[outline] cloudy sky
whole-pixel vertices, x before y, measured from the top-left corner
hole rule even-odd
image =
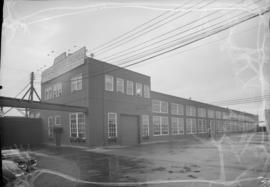
[[[37,1],[13,1],[5,0],[4,21],[2,33],[1,60],[1,83],[3,87],[1,95],[12,97],[16,96],[25,86],[29,80],[30,72],[34,71],[36,76],[35,87],[40,90],[40,77],[41,71],[52,65],[54,57],[63,52],[72,52],[86,45],[89,54],[93,52],[94,58],[116,64],[137,62],[144,59],[144,56],[136,56],[140,54],[151,56],[153,47],[165,46],[166,42],[172,42],[176,39],[188,37],[202,29],[206,31],[213,29],[215,25],[224,25],[232,23],[235,19],[239,19],[257,11],[262,11],[270,4],[270,0],[251,1],[236,0],[232,1],[190,0],[177,1],[171,0],[166,1],[156,0],[144,1],[140,0],[134,1],[107,0],[99,1],[67,1],[63,0]],[[243,98],[255,97],[269,94],[269,82],[265,84],[268,79],[265,72],[270,72],[270,64],[262,66],[263,62],[269,61],[269,49],[267,53],[270,35],[268,26],[269,13],[267,13],[212,36],[152,59],[130,67],[129,69],[151,76],[152,84],[152,90],[205,102],[212,102]],[[100,48],[106,43],[127,32],[133,32],[135,28],[158,16],[160,16],[157,28],[147,30],[138,37],[132,39],[136,34],[130,33],[130,41],[125,41],[116,46],[105,48]],[[252,102],[239,105],[228,105],[228,107],[261,115],[261,109],[265,107],[262,102]],[[165,16],[162,24],[161,15]],[[262,76],[265,80],[262,86]]]

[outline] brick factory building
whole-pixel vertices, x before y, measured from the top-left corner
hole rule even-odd
[[[63,130],[61,140],[63,144],[86,146],[119,145],[132,145],[141,143],[185,138],[192,135],[203,136],[210,134],[242,132],[247,131],[255,131],[258,123],[258,116],[242,112],[216,106],[204,103],[151,91],[151,77],[126,69],[115,66],[86,56],[86,48],[84,47],[71,54],[64,53],[55,58],[53,65],[42,73],[41,93],[42,101],[45,102],[88,107],[88,113],[75,113],[48,111],[42,111],[41,116],[43,123],[43,131],[46,142],[54,141],[54,126],[62,126]]]

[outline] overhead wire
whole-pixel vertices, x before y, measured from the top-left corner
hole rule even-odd
[[[126,58],[120,59],[118,60],[119,64],[118,65],[126,64],[126,62],[129,62],[134,61],[147,56],[158,52],[162,52],[163,50],[167,50],[178,45],[182,45],[186,42],[188,42],[194,38],[195,40],[195,37],[199,37],[199,38],[203,35],[207,35],[207,33],[212,32],[215,30],[219,30],[220,28],[222,31],[224,26],[226,28],[233,24],[234,26],[234,20],[237,24],[238,20],[249,18],[250,15],[245,16],[247,17],[237,18],[233,20],[227,21],[227,25],[223,25],[225,21],[221,20],[218,24],[212,25],[210,27],[199,30],[197,30],[184,36],[160,45],[159,46],[155,46],[140,53],[135,53],[135,55],[130,56]],[[218,27],[216,27],[219,23],[223,24]],[[208,29],[212,27],[215,27],[211,30]]]
[[[225,15],[227,15],[227,13],[225,13],[219,16],[208,20],[207,18],[205,21],[205,18],[210,17],[215,14],[219,13],[219,11],[215,11],[211,13],[199,18],[195,20],[193,20],[185,24],[168,31],[157,36],[151,38],[146,41],[137,44],[130,47],[126,49],[126,48],[122,51],[118,51],[112,54],[113,55],[105,56],[103,59],[106,61],[110,61],[116,58],[116,59],[123,56],[129,55],[134,52],[141,51],[139,50],[144,50],[148,47],[162,42],[172,38],[177,37],[181,34],[183,34],[199,27],[201,27],[205,25],[206,24],[208,24],[213,21],[219,20],[219,18],[224,18]],[[157,41],[155,41],[155,39],[159,39],[172,33],[176,31],[180,31],[182,32],[178,32],[173,35],[167,37]],[[198,22],[199,24],[200,25],[195,25],[194,24]],[[189,26],[191,26],[194,25],[193,27],[190,28]],[[147,43],[150,43],[147,45],[143,45]],[[139,47],[139,49],[136,49],[136,47]],[[246,6],[247,8],[250,4]]]
[[[122,45],[123,44],[134,40],[141,36],[142,36],[150,32],[158,29],[165,25],[182,17],[192,12],[192,8],[196,7],[198,4],[195,4],[195,5],[188,8],[189,11],[186,12],[177,16],[177,17],[170,19],[172,20],[166,20],[169,18],[175,15],[177,15],[177,13],[174,14],[165,18],[158,22],[148,26],[140,31],[136,31],[138,32],[134,33],[130,36],[128,36],[114,43],[109,45],[105,48],[99,51],[93,51],[93,53],[95,53],[97,55],[104,51],[105,50],[109,50],[113,48],[116,48]],[[202,8],[214,2],[216,0],[213,0],[201,7],[199,8]],[[203,0],[198,3],[200,4],[202,2],[206,2]],[[163,23],[161,22],[165,20],[167,22]],[[162,23],[159,25],[157,24]]]

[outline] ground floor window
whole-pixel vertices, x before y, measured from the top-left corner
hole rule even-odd
[[[217,131],[219,132],[223,132],[223,121],[221,120],[217,120]]]
[[[149,135],[149,116],[147,115],[143,115],[142,118],[142,137],[148,137]]]
[[[192,118],[187,118],[186,121],[186,134],[196,134],[196,119]]]
[[[71,113],[69,117],[70,117],[70,136],[74,138],[85,138],[85,117],[83,113]]]
[[[113,138],[117,137],[117,114],[115,113],[108,113],[108,138]]]
[[[184,133],[184,120],[185,119],[181,118],[172,117],[171,120],[171,130],[173,135],[185,134]]]
[[[48,137],[53,137],[53,117],[51,116],[49,117],[48,118]]]
[[[207,124],[205,119],[198,119],[198,133],[207,133]]]
[[[169,134],[169,130],[168,117],[157,116],[153,116],[153,124],[154,136],[157,135],[155,136],[162,135],[167,135]]]
[[[210,128],[212,133],[214,133],[216,129],[215,126],[215,120],[210,120]]]

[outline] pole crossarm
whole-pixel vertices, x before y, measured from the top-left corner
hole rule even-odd
[[[44,110],[66,111],[69,112],[82,112],[87,113],[88,111],[87,107],[75,106],[60,104],[49,103],[37,101],[32,101],[26,100],[0,96],[0,106],[3,107],[8,107],[27,108]]]

